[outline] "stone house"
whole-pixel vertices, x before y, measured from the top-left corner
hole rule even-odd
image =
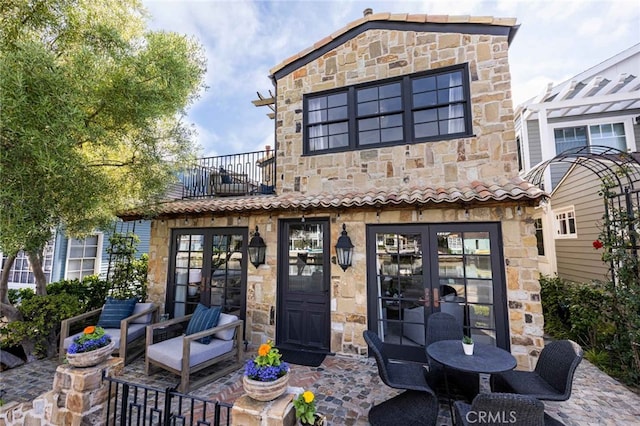
[[[219,304],[245,318],[245,339],[254,345],[272,338],[276,344],[320,352],[363,355],[368,351],[361,332],[374,329],[401,359],[424,360],[425,323],[430,314],[441,310],[454,314],[475,339],[511,350],[522,369],[531,369],[543,344],[543,324],[536,256],[536,241],[531,214],[545,193],[519,178],[507,48],[517,29],[516,19],[368,13],[271,69],[275,97],[255,103],[274,107],[276,150],[246,154],[258,157],[255,168],[246,168],[230,156],[204,159],[190,176],[183,198],[155,206],[151,230],[149,296],[174,317],[191,312],[196,303]],[[248,262],[248,247],[257,230],[267,246],[265,262],[257,267]],[[340,265],[335,246],[345,231],[353,246],[351,265]],[[124,219],[137,219],[147,213],[133,211],[121,214]],[[259,169],[269,162],[275,168],[269,173]]]

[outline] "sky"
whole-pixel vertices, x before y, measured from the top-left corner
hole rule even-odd
[[[559,84],[640,42],[640,6],[636,0],[552,0],[430,0],[363,1],[333,0],[226,1],[218,0],[142,0],[150,14],[149,29],[171,31],[195,37],[203,47],[207,58],[206,89],[189,109],[187,120],[194,126],[201,149],[200,156],[214,156],[262,150],[267,145],[274,146],[274,122],[266,116],[268,107],[256,107],[250,102],[257,98],[257,91],[266,96],[274,88],[269,76],[269,70],[287,58],[311,46],[316,42],[360,17],[365,8],[372,8],[374,12],[413,13],[506,17],[516,18],[520,27],[510,47],[509,56],[514,107],[542,92],[548,83]]]

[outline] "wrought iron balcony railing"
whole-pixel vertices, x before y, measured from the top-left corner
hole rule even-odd
[[[230,196],[263,195],[275,193],[275,152],[267,146],[267,150],[221,156],[202,158],[191,168],[182,173],[181,180],[183,184],[182,193],[182,199]]]

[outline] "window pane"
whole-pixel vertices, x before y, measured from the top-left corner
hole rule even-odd
[[[82,269],[83,271],[87,271],[91,273],[93,273],[95,269],[95,261],[92,259],[86,259],[83,261],[83,265]]]
[[[377,130],[373,130],[369,131],[359,132],[359,144],[364,145],[378,143],[380,142],[380,138],[379,131]]]
[[[464,117],[464,107],[460,104],[455,104],[457,105],[452,105],[445,107],[438,108],[438,115],[440,120],[444,120],[446,119]]]
[[[425,78],[420,78],[412,80],[412,85],[413,93],[415,93],[436,90],[436,81],[435,77],[423,77]]]
[[[465,128],[464,123],[464,119],[452,119],[454,120],[441,121],[439,124],[440,134],[444,135],[448,134],[452,134],[464,132]]]
[[[463,100],[463,92],[461,87],[457,87],[455,88],[438,90],[438,103],[448,103]]]
[[[328,96],[328,101],[327,105],[329,108],[339,106],[346,106],[347,104],[347,94],[345,93],[338,93],[340,94],[336,94]]]
[[[438,125],[436,121],[432,123],[427,123],[415,125],[415,137],[418,138],[428,137],[438,135]]]
[[[414,121],[415,123],[419,123],[435,121],[437,120],[437,110],[435,109],[428,109],[430,110],[415,111],[413,117],[414,117]]]
[[[341,133],[347,133],[348,131],[348,124],[345,122],[340,122],[342,123],[337,123],[331,124],[327,127],[329,127],[329,134],[331,135],[335,135]]]
[[[379,95],[380,99],[394,97],[399,97],[401,93],[401,88],[400,83],[393,83],[395,84],[390,84],[382,86],[379,87]]]
[[[439,89],[448,87],[457,86],[462,84],[462,73],[459,71],[456,72],[444,74],[437,76],[437,86]]]
[[[380,125],[378,116],[373,118],[363,119],[358,120],[358,126],[360,131],[372,130],[373,129],[378,129]]]
[[[328,145],[328,141],[327,137],[320,137],[318,138],[311,138],[309,142],[310,146],[311,151],[318,150],[327,149]]]
[[[346,119],[347,117],[347,108],[345,105],[344,107],[340,107],[332,108],[328,110],[328,120],[331,121],[335,120]]]
[[[348,135],[346,134],[341,134],[339,135],[330,136],[329,139],[329,148],[333,148],[342,147],[348,146]]]
[[[97,235],[93,235],[86,238],[85,238],[84,242],[86,245],[90,245],[97,246],[98,242],[98,237]]]
[[[378,108],[378,102],[376,101],[372,101],[374,102],[370,102],[362,103],[358,104],[358,114],[359,116],[375,114],[379,113]]]
[[[380,108],[379,108],[381,113],[401,110],[402,106],[401,105],[401,98],[397,97],[398,98],[393,98],[385,99],[380,101]]]
[[[572,128],[556,129],[555,128],[554,133],[556,145],[556,153],[561,153],[571,148],[582,147],[587,145],[586,127],[576,127]]]
[[[68,261],[68,269],[71,271],[75,271],[80,270],[81,266],[81,260],[77,259],[73,259]]]
[[[327,106],[327,101],[326,97],[318,97],[320,98],[315,98],[309,99],[308,106],[309,104],[309,110],[311,111],[326,108]]]
[[[426,92],[422,93],[413,95],[413,106],[416,107],[431,106],[437,104],[437,97],[436,92]]]
[[[373,100],[377,100],[378,96],[378,89],[377,87],[374,87],[370,88],[357,90],[357,100],[359,103]]]
[[[381,130],[381,138],[382,142],[386,142],[397,141],[402,140],[403,135],[402,128],[400,127],[397,127],[393,128],[385,129]]]
[[[84,251],[82,247],[71,247],[70,251],[69,252],[69,257],[72,258],[79,258],[83,257],[83,253]]]
[[[320,110],[316,111],[310,111],[308,114],[308,122],[311,123],[315,123],[325,121],[327,120],[327,111],[325,110]]]
[[[403,121],[402,120],[402,115],[400,114],[396,114],[392,115],[384,116],[380,117],[381,122],[380,125],[382,128],[395,127],[402,126]]]
[[[84,257],[93,257],[93,258],[97,257],[97,247],[93,246],[95,247],[86,247],[85,250],[83,258]]]

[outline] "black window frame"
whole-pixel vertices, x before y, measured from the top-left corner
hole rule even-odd
[[[437,141],[469,137],[473,137],[472,114],[469,70],[468,63],[455,65],[396,77],[387,78],[319,92],[303,94],[303,155],[320,155],[329,153],[369,149],[381,147]],[[386,142],[363,144],[359,143],[358,120],[386,116],[381,112],[359,116],[358,109],[357,94],[359,90],[384,86],[400,82],[401,102],[401,109],[385,115],[402,114],[402,139]],[[344,119],[309,122],[309,102],[314,99],[330,96],[345,93],[347,97],[348,142],[346,146],[316,150],[311,150],[310,143],[310,128],[319,125],[327,125],[345,121]],[[462,75],[462,85],[463,93],[462,100],[436,104],[425,107],[416,107],[413,103],[413,81],[421,78],[455,73],[459,71]],[[463,106],[464,132],[454,133],[416,138],[413,116],[416,110],[436,109],[455,104]],[[446,120],[437,119],[436,123],[440,124]]]

